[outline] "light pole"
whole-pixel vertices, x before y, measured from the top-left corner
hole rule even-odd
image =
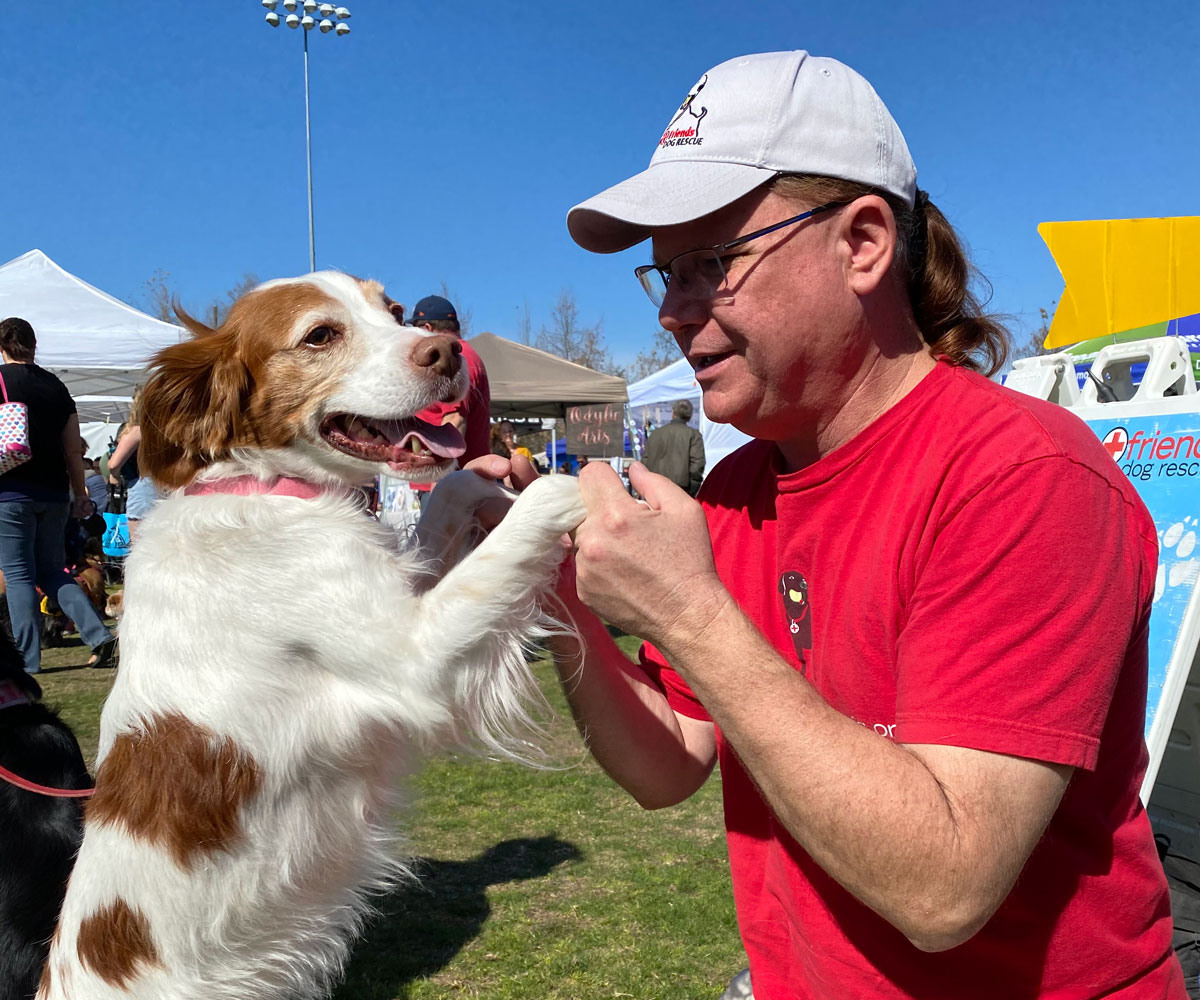
[[[352,16],[348,8],[327,3],[319,3],[315,0],[282,0],[282,5],[287,12],[284,22],[290,29],[303,28],[306,149],[308,190],[309,250],[310,271],[315,271],[315,236],[313,198],[308,59],[308,34],[316,26],[324,35],[333,30],[337,36],[349,35],[351,28],[343,22]],[[281,20],[276,8],[281,0],[261,0],[261,6],[267,9],[266,22],[272,27],[277,27]],[[304,11],[302,15],[296,13],[298,7]],[[313,14],[319,14],[319,21]]]

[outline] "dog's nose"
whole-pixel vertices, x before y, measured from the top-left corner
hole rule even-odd
[[[461,342],[455,337],[444,334],[434,334],[420,339],[414,347],[411,356],[413,361],[418,367],[432,369],[433,373],[442,377],[451,377],[457,373],[461,363],[460,358],[462,351]]]

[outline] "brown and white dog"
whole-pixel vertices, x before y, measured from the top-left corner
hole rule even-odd
[[[432,478],[449,470],[464,446],[456,430],[425,425],[412,416],[433,401],[459,398],[467,386],[456,340],[399,325],[399,310],[376,283],[326,272],[261,285],[240,299],[217,331],[182,316],[195,337],[158,354],[144,393],[140,465],[174,492],[147,517],[127,562],[120,667],[102,718],[96,793],[87,810],[85,835],[38,996],[41,1000],[299,999],[323,995],[338,976],[365,908],[363,892],[385,886],[404,867],[393,858],[390,824],[397,782],[415,750],[470,738],[502,752],[519,744],[536,691],[521,646],[545,624],[539,604],[562,556],[561,537],[584,516],[577,489],[569,477],[543,478],[518,498],[500,525],[459,562],[457,539],[475,530],[474,510],[502,492],[472,472],[455,472],[433,492],[415,544],[403,543],[364,511],[350,488],[379,475]]]

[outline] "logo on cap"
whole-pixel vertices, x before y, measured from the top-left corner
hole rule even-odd
[[[706,115],[708,111],[707,107],[701,107],[698,114],[693,108],[696,99],[707,83],[708,76],[706,73],[691,90],[668,125],[659,142],[659,148],[686,145],[701,145],[703,140],[699,135],[701,121]],[[694,125],[675,128],[676,124],[685,113],[695,119]]]

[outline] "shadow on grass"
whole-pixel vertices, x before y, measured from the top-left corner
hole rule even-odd
[[[380,914],[357,944],[343,983],[333,996],[342,1000],[390,1000],[408,996],[408,983],[434,974],[446,966],[470,940],[477,936],[491,913],[487,895],[488,886],[543,877],[563,862],[581,857],[574,844],[550,836],[502,841],[469,861],[442,861],[423,857],[414,863],[419,882],[401,888],[376,902]]]

